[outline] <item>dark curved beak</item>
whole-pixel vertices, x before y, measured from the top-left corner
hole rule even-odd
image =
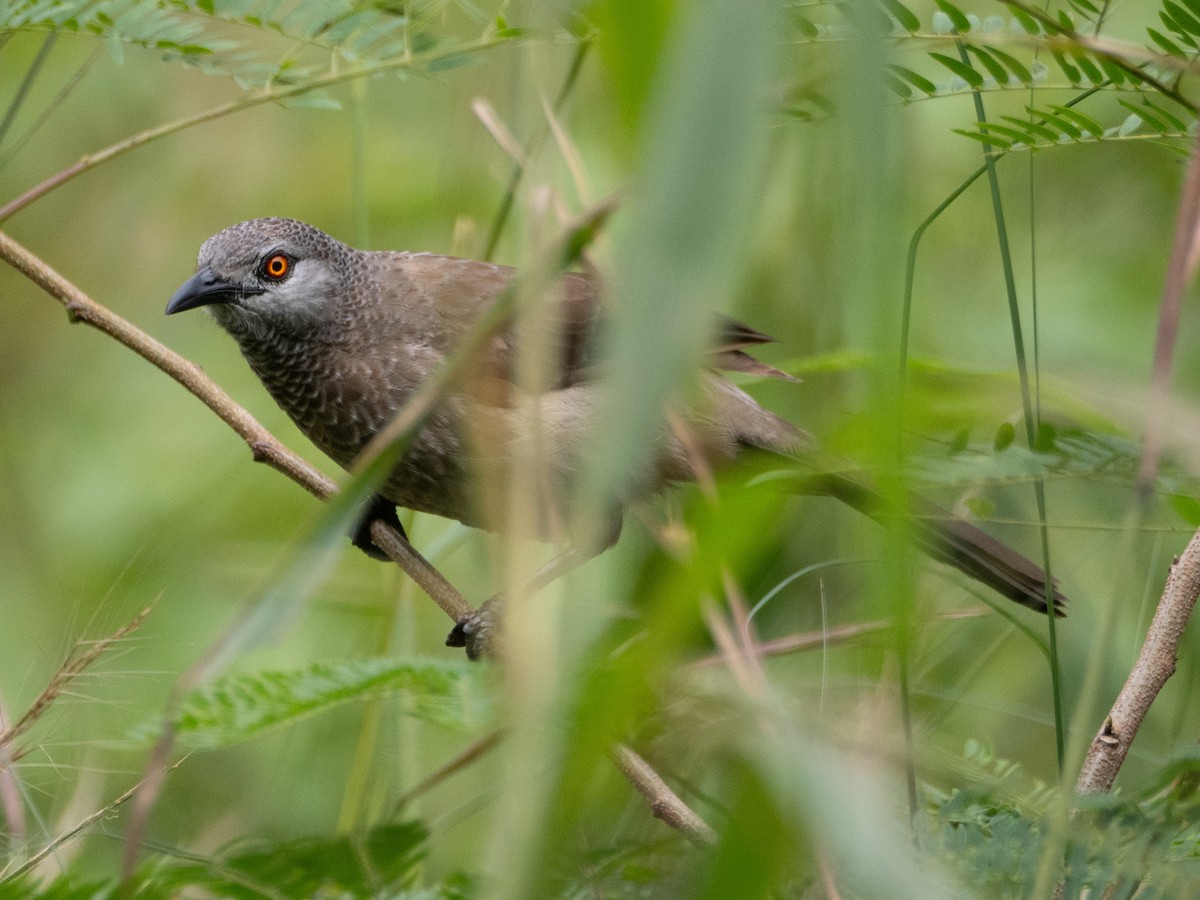
[[[220,278],[208,267],[200,270],[179,288],[168,303],[165,312],[168,315],[206,305],[232,302],[247,294],[253,292]]]

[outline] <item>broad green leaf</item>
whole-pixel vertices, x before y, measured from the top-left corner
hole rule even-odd
[[[1078,68],[1068,61],[1064,53],[1057,50],[1052,52],[1053,57],[1070,82],[1074,85],[1080,84],[1082,80],[1082,75]]]
[[[907,32],[914,33],[920,30],[920,18],[899,0],[881,0],[884,7]]]
[[[795,11],[792,16],[792,20],[801,33],[805,38],[812,39],[817,38],[821,33],[820,29],[807,17]]]
[[[929,95],[934,95],[937,91],[937,86],[931,81],[913,70],[897,65],[888,64],[888,69],[899,78],[905,81]]]
[[[966,45],[967,52],[974,55],[997,83],[1001,87],[1007,86],[1009,79],[1009,73],[1001,63],[992,56],[990,52],[979,47]]]
[[[1200,527],[1200,500],[1194,497],[1180,494],[1170,494],[1168,498],[1169,505],[1183,521],[1191,527]]]
[[[1131,81],[1132,77],[1123,69],[1111,60],[1106,57],[1100,56],[1097,61],[1109,80],[1111,81],[1114,86],[1121,86]]]
[[[1193,36],[1188,29],[1180,24],[1167,12],[1164,10],[1159,12],[1159,17],[1163,24],[1180,40],[1194,49],[1197,46]]]
[[[1161,133],[1171,130],[1165,120],[1157,116],[1152,108],[1138,107],[1118,98],[1119,104],[1132,112],[1130,118],[1135,118],[1138,125],[1144,121],[1153,129]],[[1122,133],[1127,134],[1138,126],[1136,124],[1125,132],[1125,125],[1122,126]]]
[[[1014,127],[993,122],[983,122],[976,124],[979,130],[990,137],[997,135],[1009,138],[1017,142],[1031,144],[1036,142],[1036,135],[1031,133],[1029,129],[1023,127],[1024,123],[1017,120],[1020,127]]]
[[[187,854],[177,863],[160,868],[146,884],[161,896],[206,896],[246,900],[259,900],[263,897],[313,898],[324,897],[355,898],[386,897],[392,900],[434,900],[459,895],[433,888],[410,894],[406,889],[422,881],[420,869],[429,832],[419,822],[379,826],[363,834],[336,835],[257,842],[218,855],[210,861]],[[151,896],[151,892],[136,892],[136,896]]]
[[[1074,141],[1082,138],[1084,132],[1070,119],[1064,117],[1052,109],[1039,109],[1031,107],[1026,107],[1031,115],[1041,118],[1047,123],[1063,132]]]
[[[1086,78],[1094,85],[1099,85],[1105,80],[1105,76],[1086,54],[1080,53],[1075,55],[1075,61]]]
[[[1028,67],[1011,55],[995,47],[989,47],[989,53],[1003,64],[1021,82],[1027,86],[1033,84],[1034,78]]]
[[[993,442],[993,450],[998,453],[1005,450],[1013,445],[1015,438],[1015,429],[1011,422],[1005,422],[1000,425],[996,432]]]
[[[1060,116],[1074,122],[1083,130],[1088,132],[1097,137],[1103,133],[1103,126],[1093,118],[1080,111],[1077,107],[1072,107],[1053,105],[1049,107]]]
[[[1008,150],[1013,146],[1011,142],[996,136],[982,133],[978,131],[973,131],[962,129],[953,129],[953,133],[960,135],[985,144],[993,149]]]
[[[723,0],[702,8],[683,8],[644,125],[645,152],[627,214],[627,229],[614,244],[614,261],[621,273],[620,295],[613,299],[611,391],[597,411],[596,446],[583,490],[583,509],[608,508],[609,498],[627,490],[628,479],[639,470],[660,426],[664,401],[696,375],[696,356],[709,337],[708,318],[699,311],[718,306],[739,273],[753,189],[765,144],[764,110],[772,88],[773,40],[765,40],[774,18],[763,5]],[[669,332],[673,340],[665,344],[661,336]]]
[[[962,11],[947,0],[935,0],[937,6],[950,20],[956,30],[961,34],[967,34],[972,30],[970,21],[966,15]]]
[[[1180,58],[1184,58],[1187,54],[1176,44],[1160,32],[1153,28],[1147,28],[1147,32],[1153,41],[1168,54]]]
[[[981,88],[984,84],[984,77],[970,66],[957,59],[939,53],[931,52],[929,55],[967,83],[970,87]]]
[[[412,660],[381,657],[316,662],[302,669],[266,671],[222,676],[185,694],[171,717],[177,740],[185,746],[212,747],[228,745],[255,738],[267,730],[340,705],[378,695],[403,693],[405,702],[398,707],[406,714],[447,727],[467,727],[486,723],[487,700],[481,679],[482,668],[463,661]],[[150,722],[136,730],[138,738],[157,735],[160,723]]]
[[[1192,36],[1200,35],[1200,21],[1178,4],[1168,0],[1162,0],[1164,8],[1178,26]]]
[[[1034,137],[1040,137],[1048,141],[1057,142],[1061,140],[1062,135],[1058,133],[1038,122],[1027,119],[1020,119],[1014,116],[1004,115],[1000,117],[1029,132],[1031,138],[1030,143],[1032,143]]]
[[[913,96],[913,91],[907,82],[895,76],[894,74],[885,72],[883,77],[886,85],[902,99],[907,100]]]
[[[1042,26],[1038,21],[1022,9],[1012,6],[1008,6],[1009,12],[1027,33],[1031,35],[1040,35],[1042,32]]]
[[[1153,109],[1156,116],[1166,121],[1170,127],[1179,132],[1185,132],[1188,127],[1181,119],[1160,104],[1155,103],[1148,97],[1142,97],[1142,108]]]

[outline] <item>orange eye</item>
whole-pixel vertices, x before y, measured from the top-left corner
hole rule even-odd
[[[274,280],[279,280],[285,277],[288,273],[290,269],[290,260],[285,254],[275,254],[270,257],[263,263],[261,271],[267,277]]]

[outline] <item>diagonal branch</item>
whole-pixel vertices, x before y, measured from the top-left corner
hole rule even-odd
[[[334,481],[284,445],[227,394],[198,367],[94,300],[5,233],[0,232],[0,257],[64,305],[72,322],[83,322],[107,334],[151,363],[178,382],[205,404],[250,446],[254,459],[282,473],[320,499],[327,499],[339,490]],[[378,521],[372,524],[372,538],[454,621],[473,608],[439,571],[413,548],[407,540],[387,524]]]
[[[704,846],[716,843],[717,837],[713,829],[698,815],[685,804],[647,762],[643,757],[626,744],[616,744],[612,752],[616,765],[650,807],[652,815],[683,834],[695,845]]]
[[[1134,667],[1090,747],[1076,784],[1078,794],[1102,794],[1110,791],[1135,737],[1152,703],[1175,670],[1181,638],[1200,594],[1200,531],[1192,539],[1184,552],[1172,565],[1157,609]]]

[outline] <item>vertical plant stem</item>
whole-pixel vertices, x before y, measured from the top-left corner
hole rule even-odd
[[[992,146],[984,143],[984,168],[988,179],[1009,309],[1028,446],[1036,449],[1038,425],[1033,402],[1016,288],[1013,262]],[[1060,778],[1064,771],[1066,731],[1062,695],[1061,672],[1057,648],[1056,622],[1044,483],[1039,475],[1033,482],[1038,515],[1043,567],[1046,574],[1047,623],[1057,762]],[[978,124],[985,124],[987,120],[980,91],[973,91],[972,95]],[[969,66],[969,60],[964,46],[960,41],[957,45],[961,60]]]
[[[57,39],[57,32],[51,31],[46,36],[36,56],[29,66],[8,107],[3,118],[0,122],[0,145],[2,145],[35,80]]]
[[[525,171],[525,167],[519,159],[514,164],[502,201],[490,228],[482,259],[490,260],[494,254],[515,202],[515,195]],[[574,87],[591,44],[589,40],[583,39],[578,42],[567,73],[552,108],[554,113],[558,112]],[[551,126],[545,121],[538,134],[527,146],[524,159],[528,160],[533,156],[549,136]]]

